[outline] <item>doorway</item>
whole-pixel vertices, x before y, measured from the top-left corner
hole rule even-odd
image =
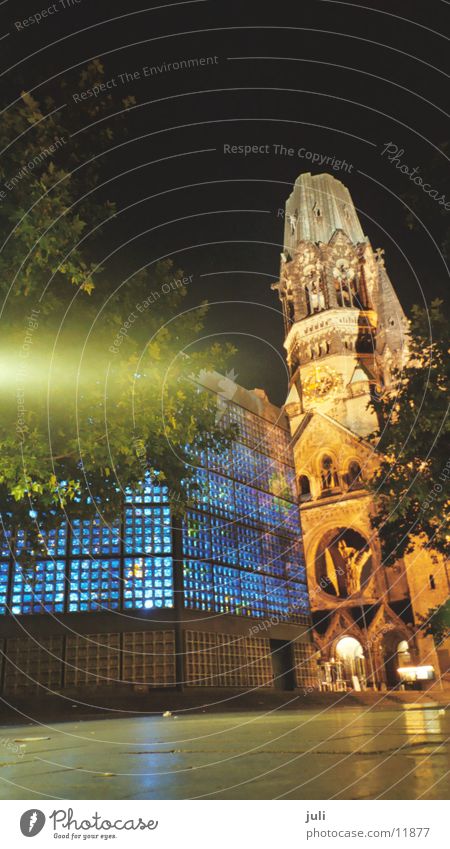
[[[296,685],[292,642],[286,641],[274,640],[270,639],[270,647],[272,658],[272,665],[274,677],[274,685],[276,689],[283,690],[294,690]]]
[[[366,670],[364,654],[361,644],[356,638],[347,636],[341,638],[336,645],[336,659],[342,663],[344,678],[351,687],[353,686],[353,676],[357,677],[362,688],[366,688]]]

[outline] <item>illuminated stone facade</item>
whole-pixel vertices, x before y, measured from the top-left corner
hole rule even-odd
[[[385,268],[382,250],[374,251],[363,230],[347,187],[330,175],[301,174],[286,205],[284,244],[279,281],[273,287],[278,291],[283,311],[290,386],[285,408],[289,416],[300,500],[310,601],[315,623],[315,640],[325,662],[339,658],[339,642],[345,634],[354,637],[363,648],[366,681],[392,685],[398,682],[397,667],[414,661],[438,666],[432,640],[417,635],[418,615],[446,598],[449,589],[445,565],[431,567],[426,560],[430,555],[421,551],[393,568],[383,567],[378,539],[371,526],[374,499],[364,486],[377,464],[376,441],[377,418],[370,402],[373,396],[391,385],[392,367],[401,366],[407,354],[407,321]],[[424,591],[432,574],[442,591]]]

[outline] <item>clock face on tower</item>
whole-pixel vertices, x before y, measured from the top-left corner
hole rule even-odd
[[[305,375],[302,384],[304,398],[310,401],[323,398],[334,388],[339,384],[339,376],[334,370],[326,366],[317,366],[314,370]]]

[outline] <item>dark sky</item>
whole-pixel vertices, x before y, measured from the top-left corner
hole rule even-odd
[[[447,282],[440,250],[450,217],[381,154],[388,141],[402,150],[402,161],[450,200],[445,123],[448,41],[448,3],[438,1],[400,3],[371,1],[368,5],[323,0],[266,4],[217,0],[166,5],[139,0],[63,0],[56,0],[52,12],[25,28],[23,20],[52,7],[48,0],[8,0],[0,8],[2,23],[3,68],[20,63],[2,76],[6,103],[13,101],[25,86],[38,97],[57,92],[60,79],[66,80],[66,103],[81,131],[87,122],[85,104],[75,102],[77,78],[89,59],[99,57],[105,65],[105,80],[112,80],[113,113],[122,109],[123,97],[134,96],[139,107],[127,113],[128,144],[104,157],[109,193],[121,209],[135,203],[108,228],[98,246],[99,256],[119,247],[106,268],[114,279],[168,254],[193,278],[189,299],[191,305],[206,297],[212,302],[207,331],[234,342],[240,350],[234,364],[240,383],[265,387],[274,401],[283,402],[287,381],[282,363],[282,321],[270,284],[277,276],[284,224],[278,214],[299,172],[325,170],[296,155],[299,148],[348,162],[352,169],[332,172],[348,186],[372,245],[385,247],[387,268],[405,307],[445,295]],[[223,153],[225,145],[261,145],[264,152],[247,156]],[[202,57],[211,61],[196,68],[166,70],[169,63]],[[405,205],[409,192],[420,220],[412,230]],[[274,144],[295,148],[294,157],[274,153]],[[161,68],[144,77],[144,66]],[[140,78],[125,82],[124,76],[138,73]]]

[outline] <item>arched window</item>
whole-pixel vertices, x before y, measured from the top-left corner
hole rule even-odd
[[[311,499],[311,494],[310,483],[309,478],[305,475],[301,475],[299,478],[299,485],[300,501],[307,501]]]
[[[345,308],[354,308],[363,309],[363,305],[358,290],[358,283],[354,268],[343,258],[338,260],[333,270],[333,275],[335,279],[335,285],[337,301],[338,305]]]
[[[360,466],[357,461],[353,461],[349,463],[346,479],[347,485],[349,490],[359,489],[363,487],[362,475],[362,471]]]
[[[339,487],[339,478],[333,461],[331,457],[327,455],[325,455],[322,460],[321,465],[321,479],[322,491],[333,489]]]

